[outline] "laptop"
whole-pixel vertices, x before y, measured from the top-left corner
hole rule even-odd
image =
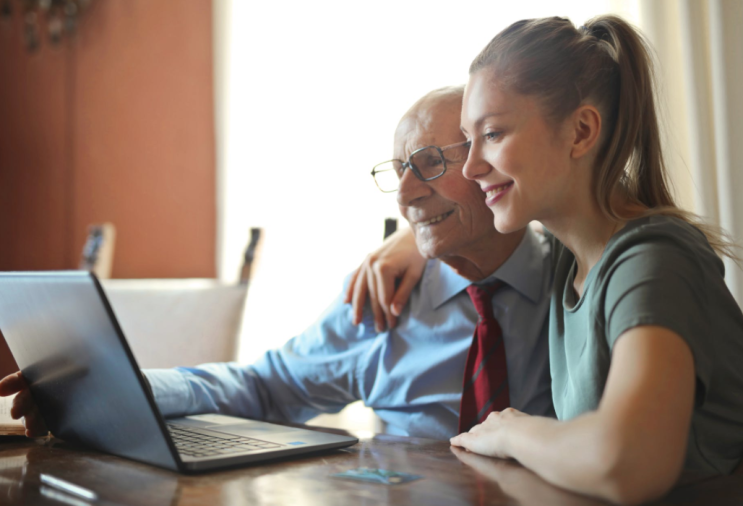
[[[216,414],[205,414],[168,419],[162,417],[99,282],[92,273],[81,271],[0,273],[0,329],[26,379],[46,425],[57,438],[85,445],[104,452],[184,473],[220,469],[319,451],[346,447],[359,442],[356,438]]]

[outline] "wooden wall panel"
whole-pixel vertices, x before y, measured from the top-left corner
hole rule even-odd
[[[54,48],[45,41],[37,53],[28,54],[22,46],[21,21],[18,11],[10,24],[0,24],[0,270],[44,270],[77,268],[89,223],[111,221],[118,227],[113,277],[126,278],[214,277],[216,273],[216,190],[212,68],[212,1],[156,2],[149,0],[98,0],[84,16],[77,35]],[[0,333],[0,375],[16,369]]]
[[[128,278],[167,277],[215,277],[216,195],[213,113],[211,0],[172,3],[143,0],[98,0],[84,17],[76,37],[53,49],[46,42],[37,54],[27,54],[21,46],[19,15],[10,27],[0,27],[0,270],[76,268],[85,238],[88,223],[112,221],[118,230],[113,277]]]
[[[22,45],[19,22],[0,29],[0,270],[25,269],[60,269],[70,266],[66,255],[71,239],[67,233],[68,203],[65,186],[70,168],[65,130],[67,116],[65,96],[68,92],[69,51],[67,47],[57,48],[43,47],[38,54],[29,57]]]
[[[215,277],[216,193],[212,74],[211,1],[168,2],[136,1],[101,1],[85,32],[78,38],[73,157],[75,161],[74,240],[76,244],[84,243],[86,223],[111,220],[118,227],[113,276],[125,278],[144,277]]]

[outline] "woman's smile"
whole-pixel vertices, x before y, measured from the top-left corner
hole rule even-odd
[[[491,185],[482,189],[486,194],[486,205],[492,206],[506,194],[512,187],[514,182],[512,181],[506,183],[498,185]]]

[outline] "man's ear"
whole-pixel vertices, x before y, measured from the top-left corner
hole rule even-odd
[[[573,137],[571,153],[571,158],[581,158],[591,151],[598,142],[601,132],[602,125],[601,114],[595,106],[586,104],[579,107],[572,115],[573,121]]]

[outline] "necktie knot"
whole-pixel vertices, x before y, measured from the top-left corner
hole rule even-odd
[[[492,296],[502,284],[497,280],[486,284],[479,285],[471,284],[466,290],[471,299],[478,314],[482,320],[495,318],[494,317],[492,306]]]

